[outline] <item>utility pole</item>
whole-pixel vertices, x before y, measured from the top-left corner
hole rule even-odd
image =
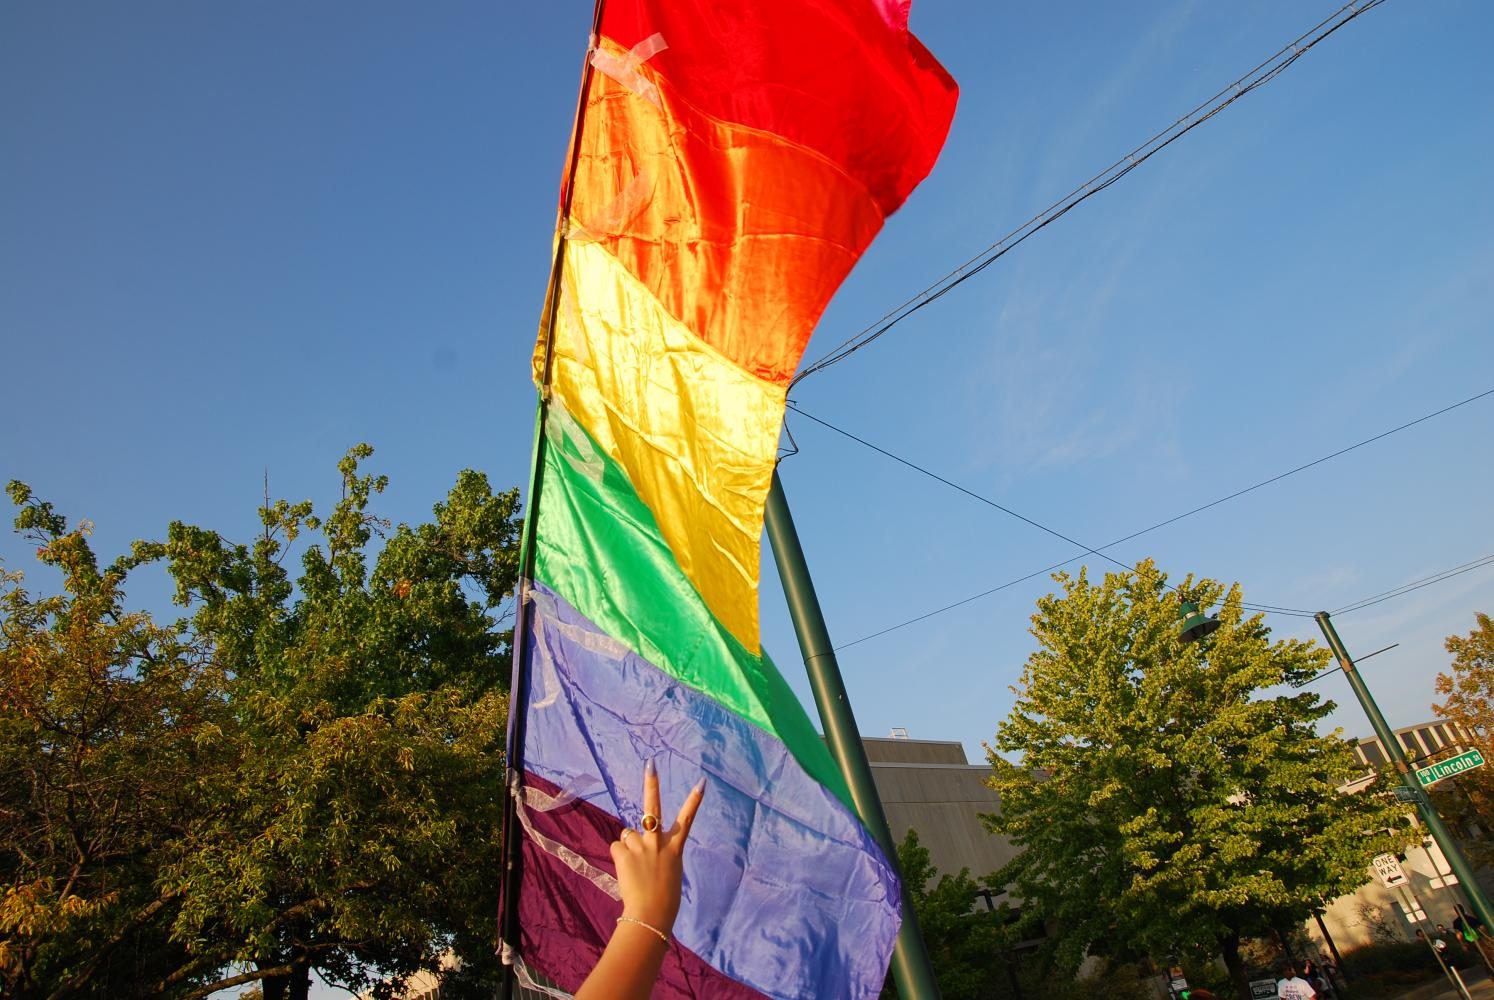
[[[1419,813],[1461,884],[1475,912],[1486,928],[1494,928],[1494,910],[1478,882],[1474,872],[1448,827],[1434,808],[1407,760],[1402,747],[1384,718],[1337,633],[1327,612],[1319,612],[1314,616],[1354,693],[1368,716],[1375,733],[1405,786],[1410,789]]]

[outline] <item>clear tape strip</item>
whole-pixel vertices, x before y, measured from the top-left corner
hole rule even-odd
[[[605,50],[594,44],[590,62],[595,69],[657,106],[661,103],[657,86],[638,71],[641,64],[668,47],[661,34],[656,32],[636,44],[627,53],[620,55]]]
[[[515,797],[516,813],[525,832],[537,846],[560,861],[614,899],[620,900],[620,892],[616,878],[591,864],[568,847],[538,832],[534,827],[528,814],[530,806],[541,812],[554,808],[565,800],[561,797],[551,797],[537,792],[531,800],[532,789],[522,788],[517,772],[509,772],[510,791]]]
[[[604,461],[576,420],[567,411],[561,398],[557,396],[550,400],[550,411],[545,428],[546,435],[554,444],[569,442],[580,456],[576,468],[592,482],[600,484],[604,478],[605,468]],[[569,296],[564,296],[561,302],[569,308],[575,308]]]
[[[654,192],[653,178],[646,172],[640,172],[605,205],[583,222],[573,218],[567,226],[566,239],[571,242],[594,242],[609,237],[623,234],[632,221],[652,199]]]
[[[541,984],[530,973],[527,966],[519,956],[514,955],[512,964],[519,985],[523,988],[557,1000],[573,1000],[573,995],[562,990]]]

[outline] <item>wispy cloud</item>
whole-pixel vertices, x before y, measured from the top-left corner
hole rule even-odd
[[[1065,110],[1065,126],[1048,145],[1043,157],[1036,187],[1039,192],[1051,191],[1051,197],[1057,197],[1081,179],[1075,170],[1094,169],[1104,165],[1079,163],[1079,155],[1086,145],[1086,139],[1096,133],[1132,93],[1155,62],[1177,46],[1196,9],[1195,0],[1184,0],[1156,18],[1147,32],[1125,50],[1124,57],[1109,76],[1092,90],[1088,101],[1080,107]],[[1188,109],[1180,107],[1175,110],[1180,113]]]
[[[1102,459],[1141,447],[1169,474],[1182,474],[1177,422],[1166,417],[1170,373],[1126,357],[1107,340],[1114,334],[1113,313],[1118,295],[1125,287],[1135,255],[1146,244],[1169,187],[1158,183],[1145,198],[1132,197],[1125,211],[1132,224],[1112,230],[1102,244],[1089,243],[1082,249],[1083,269],[1036,279],[1022,266],[1007,298],[989,327],[987,361],[967,374],[971,426],[988,428],[969,460],[976,469],[998,464],[1005,478]],[[1040,200],[1057,196],[1100,164],[1080,162],[1088,140],[1136,87],[1149,66],[1175,46],[1194,13],[1195,2],[1184,0],[1159,17],[1081,107],[1066,112],[1063,127],[1047,145],[1034,187]]]

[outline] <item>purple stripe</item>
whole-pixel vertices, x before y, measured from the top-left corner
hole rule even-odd
[[[705,775],[709,785],[685,855],[685,898],[674,932],[682,944],[728,975],[776,998],[871,997],[880,991],[899,922],[899,885],[874,841],[838,798],[807,774],[780,740],[635,655],[542,585],[535,584],[529,641],[531,654],[524,766],[564,791],[636,827],[640,820],[643,763],[652,756],[659,770],[666,823],[696,780]]]
[[[596,963],[621,911],[621,904],[530,840],[523,842],[523,889],[519,896],[521,952],[526,962],[569,991],[575,991]],[[723,975],[677,941],[671,943],[652,997],[665,1000],[762,1000],[762,994]],[[612,869],[608,847],[621,831],[620,821],[587,803],[574,800],[534,819],[537,828],[551,838],[564,829],[572,849],[596,866]],[[560,790],[532,773],[524,774],[525,784],[553,796]]]

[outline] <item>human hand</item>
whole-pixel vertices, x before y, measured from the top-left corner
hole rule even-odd
[[[701,779],[687,796],[670,829],[662,827],[659,781],[656,768],[651,760],[645,766],[644,789],[644,830],[626,828],[610,848],[623,903],[623,917],[643,923],[666,935],[670,933],[680,905],[682,878],[682,854],[693,820],[704,795],[705,779]]]

